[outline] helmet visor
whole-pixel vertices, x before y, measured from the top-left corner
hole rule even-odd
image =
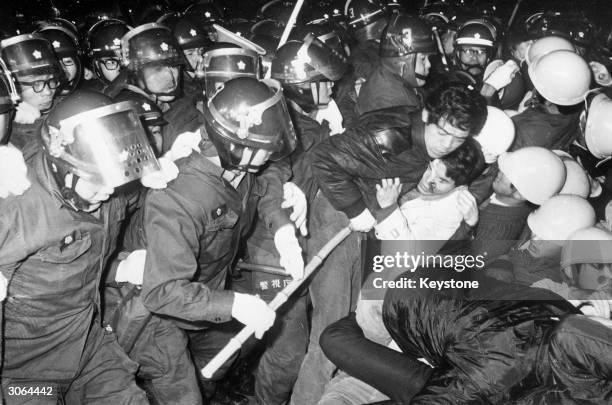
[[[344,74],[348,67],[347,60],[342,54],[315,37],[311,32],[304,39],[304,44],[302,49],[306,50],[304,57],[310,60],[306,62],[311,65],[328,79],[332,81],[339,80]]]
[[[71,117],[61,121],[59,130],[51,128],[50,140],[49,153],[61,162],[68,165],[70,171],[82,178],[95,184],[111,187],[118,187],[160,169],[144,129],[138,116],[133,109],[133,102],[122,102],[91,110]]]
[[[266,84],[274,90],[272,97],[258,104],[251,106],[246,106],[242,109],[238,106],[232,114],[238,125],[226,119],[214,106],[214,96],[209,102],[205,114],[210,127],[214,128],[212,138],[218,137],[220,139],[214,144],[218,145],[220,140],[226,146],[238,153],[246,147],[252,150],[262,149],[270,152],[269,160],[275,161],[284,158],[295,149],[297,142],[296,132],[291,121],[287,106],[279,83],[274,80],[263,80]],[[233,168],[245,169],[239,167]]]

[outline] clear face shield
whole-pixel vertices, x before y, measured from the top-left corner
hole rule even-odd
[[[126,101],[102,107],[78,114],[60,122],[60,128],[49,127],[48,152],[56,164],[64,166],[66,170],[91,183],[101,186],[115,188],[159,170],[160,168],[132,102]]]
[[[295,149],[297,142],[297,136],[290,117],[280,84],[274,80],[262,80],[274,90],[274,95],[261,103],[252,106],[244,105],[235,107],[233,111],[224,111],[224,115],[230,115],[237,124],[230,121],[216,109],[213,102],[214,98],[208,103],[208,107],[205,111],[208,132],[214,145],[217,149],[223,167],[227,170],[236,170],[255,172],[268,160],[277,161],[287,156]]]

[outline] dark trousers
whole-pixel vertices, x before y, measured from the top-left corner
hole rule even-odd
[[[19,379],[3,378],[2,383],[5,405],[34,404],[65,404],[69,405],[110,404],[114,405],[149,404],[145,393],[136,385],[134,377],[138,364],[129,359],[117,343],[115,335],[94,324],[91,330],[81,360],[80,367],[75,378],[69,381],[47,381],[37,378],[25,381]],[[40,373],[44,375],[45,364],[40,364]]]

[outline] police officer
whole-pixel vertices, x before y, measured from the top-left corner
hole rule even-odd
[[[44,116],[52,107],[55,95],[60,84],[61,72],[57,58],[49,41],[36,34],[24,34],[6,39],[0,42],[0,52],[3,59],[14,78],[21,101],[17,106],[12,128],[11,143],[24,152],[26,159],[39,148],[38,137]]]
[[[178,163],[180,174],[164,191],[150,193],[145,203],[143,229],[148,258],[146,263],[141,297],[146,308],[153,314],[154,333],[143,333],[142,340],[136,342],[134,355],[150,369],[165,370],[167,377],[154,387],[162,403],[187,403],[201,401],[191,355],[198,369],[206,364],[227,341],[227,322],[233,318],[253,328],[258,339],[274,320],[274,313],[257,297],[225,290],[225,282],[241,239],[250,226],[257,210],[274,234],[285,226],[293,227],[288,217],[275,202],[275,197],[264,191],[268,186],[262,177],[254,175],[271,159],[280,159],[294,149],[296,140],[279,84],[273,81],[264,83],[253,78],[237,78],[230,81],[207,102],[205,131],[200,149]],[[228,363],[212,380],[220,378],[227,369]],[[240,106],[251,108],[247,115]]]
[[[120,350],[114,335],[101,328],[99,284],[101,276],[115,250],[117,240],[128,202],[121,196],[110,198],[115,188],[159,169],[152,150],[148,147],[144,131],[130,103],[112,104],[111,100],[101,94],[83,91],[75,93],[52,109],[41,131],[43,148],[39,149],[28,163],[32,185],[23,195],[0,201],[3,241],[0,247],[0,269],[5,277],[11,281],[8,297],[4,305],[5,326],[4,343],[6,350],[3,361],[2,382],[6,403],[25,403],[33,398],[23,395],[23,389],[46,387],[46,392],[55,400],[69,404],[92,403],[102,398],[117,403],[148,403],[144,392],[136,386],[133,375],[137,366]],[[120,157],[117,150],[130,150],[133,154],[126,160]],[[125,267],[118,266],[116,280],[123,279]],[[97,134],[95,138],[87,136],[93,131]]]
[[[356,109],[359,115],[378,109],[399,106],[406,106],[416,111],[422,108],[423,103],[417,89],[424,86],[431,66],[428,58],[430,53],[435,52],[435,45],[430,31],[422,19],[404,14],[394,14],[382,34],[380,48],[380,63],[373,71],[362,86],[357,102]]]

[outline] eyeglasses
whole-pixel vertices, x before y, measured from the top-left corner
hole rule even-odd
[[[484,49],[468,48],[461,48],[460,51],[464,54],[468,56],[479,56],[486,55],[488,51]]]
[[[120,64],[119,60],[117,59],[100,59],[99,62],[100,62],[104,65],[107,70],[116,70],[119,68]]]
[[[55,78],[51,78],[46,80],[40,80],[28,82],[24,81],[17,81],[16,83],[22,86],[28,86],[32,87],[32,88],[35,93],[41,93],[47,85],[49,89],[54,90],[58,88],[60,84],[59,80]]]

